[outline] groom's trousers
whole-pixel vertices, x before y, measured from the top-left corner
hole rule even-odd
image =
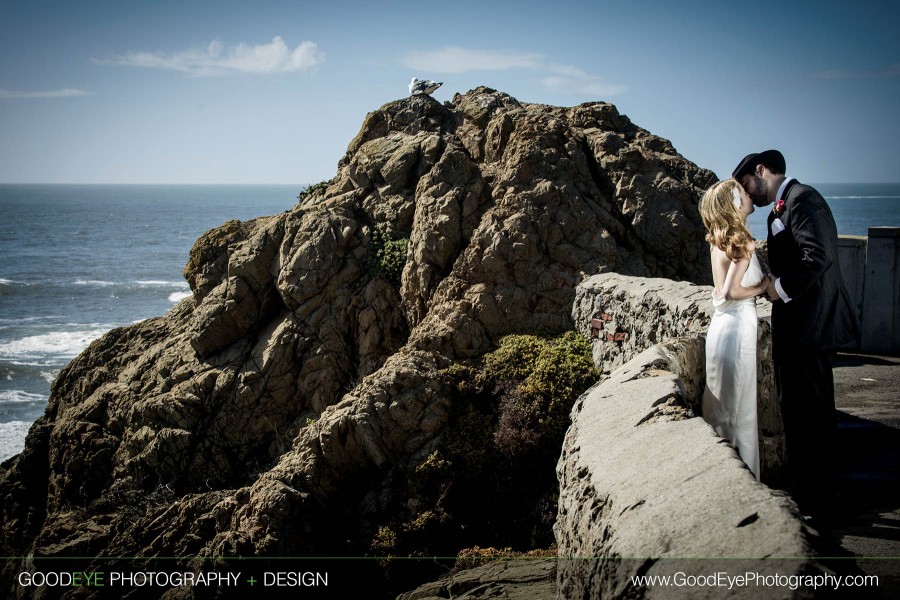
[[[831,352],[812,352],[799,348],[775,366],[775,377],[783,419],[788,470],[792,485],[790,490],[803,513],[830,520],[835,509],[836,459],[836,423],[833,374],[832,368],[835,354]]]

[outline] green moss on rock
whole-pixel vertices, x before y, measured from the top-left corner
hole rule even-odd
[[[383,277],[395,285],[400,285],[402,272],[406,262],[409,239],[396,235],[386,224],[378,224],[372,231],[372,237],[368,262],[370,276],[375,277],[379,276]]]
[[[390,550],[394,556],[437,555],[451,556],[466,547],[501,548],[503,554],[550,546],[558,496],[555,467],[569,420],[569,413],[578,396],[601,377],[593,366],[589,342],[574,331],[552,338],[529,335],[511,335],[501,339],[496,350],[486,355],[475,365],[454,364],[439,375],[451,395],[451,419],[437,447],[408,470],[405,485],[407,502],[385,532],[379,531],[372,549]]]

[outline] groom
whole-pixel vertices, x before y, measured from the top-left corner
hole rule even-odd
[[[783,417],[788,468],[795,488],[793,494],[802,512],[815,520],[827,521],[834,517],[835,413],[832,365],[836,349],[859,338],[859,327],[854,309],[843,284],[838,259],[838,244],[835,221],[822,195],[813,188],[785,176],[786,166],[784,156],[777,149],[747,155],[731,174],[742,184],[758,208],[775,203],[768,219],[767,245],[769,266],[775,278],[768,285],[767,296],[773,302],[772,315],[773,358],[776,386]]]

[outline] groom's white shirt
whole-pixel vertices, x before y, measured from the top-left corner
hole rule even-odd
[[[785,303],[790,302],[792,298],[787,295],[780,282],[780,278],[775,279],[775,288],[778,294]],[[783,199],[783,195],[788,184],[796,178],[790,177],[785,179],[779,188],[776,197],[776,202],[781,199]]]

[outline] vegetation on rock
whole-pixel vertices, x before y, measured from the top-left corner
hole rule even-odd
[[[399,287],[404,266],[406,262],[409,239],[397,236],[384,224],[379,224],[373,229],[369,260],[369,274],[373,277],[380,276]]]
[[[498,560],[507,560],[541,558],[557,558],[557,549],[555,545],[548,548],[531,550],[527,552],[518,552],[508,547],[500,549],[492,547],[484,548],[477,546],[460,551],[457,556],[456,570],[471,569]]]
[[[305,188],[298,194],[297,199],[302,202],[304,200],[308,197],[318,192],[324,192],[330,183],[330,180],[326,180],[313,184],[309,185]]]
[[[455,364],[439,374],[453,394],[453,408],[449,426],[436,449],[408,470],[405,491],[396,496],[406,498],[407,511],[400,509],[390,523],[379,526],[370,549],[381,556],[455,556],[465,548],[506,548],[494,554],[522,552],[553,545],[552,526],[556,511],[557,488],[555,465],[569,419],[568,414],[577,397],[600,378],[592,363],[589,342],[573,331],[551,339],[532,335],[512,335],[501,338],[498,349],[484,356],[476,366]]]

